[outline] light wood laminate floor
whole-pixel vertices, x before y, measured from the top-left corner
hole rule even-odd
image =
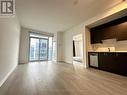
[[[121,76],[106,72],[94,69],[86,69],[82,67],[78,66],[74,66],[69,64],[60,63],[48,62],[43,62],[41,63],[33,63],[21,65],[19,65],[15,71],[13,73],[3,85],[0,89],[0,95],[127,95],[127,77]]]

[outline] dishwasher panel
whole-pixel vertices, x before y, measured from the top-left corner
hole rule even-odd
[[[90,66],[95,67],[99,67],[98,64],[98,53],[91,53],[90,56]]]

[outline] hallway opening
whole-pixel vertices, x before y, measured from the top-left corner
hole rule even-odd
[[[80,64],[80,66],[83,62],[83,41],[82,34],[76,34],[78,35],[74,35],[73,38],[73,64]]]

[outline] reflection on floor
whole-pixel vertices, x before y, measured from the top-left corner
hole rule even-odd
[[[73,61],[73,64],[76,65],[83,65],[83,63],[77,61]]]
[[[9,78],[0,89],[0,95],[127,95],[127,77],[125,77],[113,74],[106,72],[93,69],[85,69],[84,67],[80,66],[78,68],[73,65],[69,64],[62,63],[48,62],[42,62],[35,64],[33,63],[29,64],[19,65],[17,68]]]

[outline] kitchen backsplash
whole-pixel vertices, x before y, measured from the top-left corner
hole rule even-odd
[[[118,52],[116,51],[120,52],[119,51],[123,52],[127,52],[127,40],[123,41],[118,41],[115,39],[110,39],[106,40],[103,40],[102,43],[97,44],[93,44],[91,47],[92,50],[90,51],[101,52],[110,52],[108,51],[112,52],[116,52],[114,51]]]

